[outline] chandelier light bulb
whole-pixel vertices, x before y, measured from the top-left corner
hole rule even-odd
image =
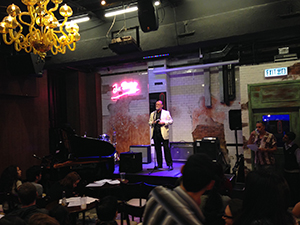
[[[6,12],[7,10],[8,15],[15,17],[16,16],[20,14],[21,12],[20,8],[17,6],[13,4],[9,6],[8,5]]]

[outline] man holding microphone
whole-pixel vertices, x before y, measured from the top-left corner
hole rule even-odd
[[[157,162],[158,164],[156,168],[155,166],[155,169],[160,168],[162,168],[162,152],[161,147],[163,143],[165,159],[169,170],[173,170],[173,166],[171,154],[169,147],[169,127],[173,122],[173,120],[169,112],[169,111],[162,109],[164,104],[160,100],[156,102],[156,110],[150,114],[149,123],[149,124],[151,128],[151,138],[153,138],[157,158]]]
[[[275,160],[274,153],[277,149],[277,144],[275,136],[273,134],[266,131],[263,122],[258,121],[256,124],[256,128],[255,130],[251,132],[248,142],[248,145],[253,144],[257,145],[257,150],[253,153],[255,153],[255,163],[256,169],[264,169],[273,168],[274,170]]]

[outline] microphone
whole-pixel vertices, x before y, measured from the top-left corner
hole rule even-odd
[[[43,159],[35,154],[32,155],[32,156],[37,159],[41,160]]]

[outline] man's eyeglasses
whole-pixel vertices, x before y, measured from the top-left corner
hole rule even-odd
[[[233,217],[231,216],[229,216],[224,213],[222,216],[229,219],[233,219]]]

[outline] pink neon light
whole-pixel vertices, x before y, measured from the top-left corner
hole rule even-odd
[[[140,89],[137,88],[138,84],[138,83],[134,81],[135,82],[129,82],[123,81],[119,87],[117,83],[116,83],[112,86],[113,88],[113,94],[118,94],[117,96],[111,97],[112,100],[116,100],[123,96],[128,95],[132,95],[138,92]]]

